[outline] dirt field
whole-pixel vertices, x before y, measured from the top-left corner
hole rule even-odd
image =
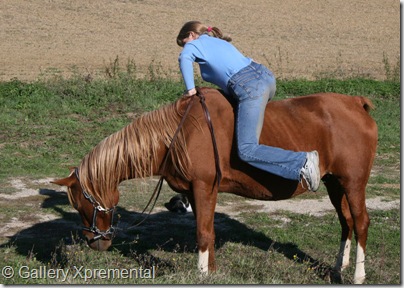
[[[97,75],[118,56],[123,65],[129,58],[135,62],[140,72],[146,69],[152,63],[160,65],[168,71],[177,71],[177,59],[180,49],[174,41],[183,22],[196,19],[212,26],[217,26],[233,36],[233,43],[245,54],[269,66],[279,78],[304,77],[309,79],[324,75],[361,75],[383,80],[386,76],[383,60],[384,54],[392,65],[396,65],[400,54],[400,2],[391,0],[249,0],[196,1],[176,0],[165,1],[153,0],[45,0],[41,1],[3,0],[0,9],[0,80],[7,80],[16,77],[22,80],[32,80],[41,75],[56,73],[67,75],[74,71],[85,74]]]

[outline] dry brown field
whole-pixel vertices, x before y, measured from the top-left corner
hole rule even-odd
[[[152,65],[156,65],[171,73],[178,73],[177,60],[180,49],[175,42],[176,35],[184,22],[191,20],[199,20],[209,25],[218,27],[232,36],[233,42],[243,53],[270,67],[278,78],[302,78],[313,79],[324,76],[363,76],[382,80],[386,78],[385,60],[396,66],[400,55],[400,2],[392,0],[249,0],[194,1],[180,0],[68,0],[1,0],[0,9],[0,80],[6,81],[15,78],[28,81],[57,73],[66,76],[75,73],[102,75],[105,68],[118,57],[123,65],[129,60],[135,63],[140,74]]]

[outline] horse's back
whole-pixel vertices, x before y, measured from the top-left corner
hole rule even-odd
[[[369,113],[373,106],[372,102],[364,96],[351,96],[334,93],[318,93],[309,95],[273,101],[269,102],[266,108],[264,123],[260,141],[263,144],[280,147],[287,149],[301,151],[309,151],[317,148],[320,142],[328,142],[331,136],[334,140],[339,138],[354,142],[359,140],[357,136],[362,135],[373,143],[377,140],[377,125]],[[233,140],[235,107],[215,89],[207,89],[207,99],[214,123],[216,131]]]
[[[372,102],[365,97],[331,93],[319,93],[310,95],[278,100],[273,100],[267,104],[265,118],[260,140],[262,144],[270,145],[298,151],[308,151],[319,148],[318,144],[338,140],[347,143],[361,145],[360,140],[370,141],[369,145],[377,141],[377,127],[375,122],[368,112],[373,106]],[[208,105],[217,134],[233,141],[234,125],[234,114],[236,109],[233,104],[215,89],[203,89]],[[339,142],[332,145],[343,144]]]
[[[368,111],[372,104],[367,98],[351,96],[333,93],[321,93],[310,95],[272,101],[267,104],[264,123],[259,143],[295,151],[307,151],[318,150],[320,157],[320,167],[322,175],[328,173],[337,174],[353,174],[362,173],[364,178],[369,176],[376,149],[377,139],[377,126]],[[238,158],[234,134],[234,116],[236,108],[234,103],[214,89],[203,89],[202,92],[206,100],[214,127],[219,152],[223,178],[221,190],[252,198],[273,200],[289,198],[302,192],[294,191],[299,188],[297,183],[266,173],[243,162]],[[214,158],[211,140],[200,105],[195,105],[199,126],[207,130],[203,132],[198,129],[193,129],[192,136],[188,139],[193,143],[188,145],[193,158],[192,162],[198,177],[214,172]]]

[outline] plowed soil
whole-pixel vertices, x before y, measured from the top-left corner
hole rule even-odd
[[[177,59],[180,49],[174,40],[183,23],[190,20],[199,20],[208,25],[216,26],[232,36],[234,44],[245,54],[269,66],[278,78],[314,78],[324,76],[346,77],[359,75],[379,79],[386,79],[386,62],[397,66],[400,53],[400,2],[391,0],[249,0],[194,1],[178,0],[163,1],[159,0],[46,0],[42,1],[2,0],[0,7],[0,80],[6,81],[14,78],[30,81],[42,76],[81,74],[102,75],[105,68],[118,57],[123,66],[129,60],[135,63],[139,73],[143,73],[152,65],[160,67],[168,73],[178,74]]]

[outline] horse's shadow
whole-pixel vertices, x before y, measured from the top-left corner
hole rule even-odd
[[[137,261],[142,261],[143,266],[146,258],[149,265],[171,266],[169,261],[154,257],[151,251],[157,249],[169,252],[177,251],[196,252],[196,223],[193,213],[189,213],[182,215],[166,211],[159,212],[149,215],[145,222],[138,226],[132,227],[132,223],[138,223],[145,215],[127,210],[119,205],[116,212],[119,216],[118,229],[117,235],[113,242],[112,249],[116,249],[122,254],[133,258]],[[0,248],[13,246],[20,255],[27,257],[34,255],[37,260],[43,263],[50,263],[54,258],[58,248],[63,244],[71,244],[74,235],[81,235],[81,220],[79,214],[73,210],[69,212],[59,206],[68,205],[67,194],[63,192],[46,189],[40,189],[39,194],[50,196],[42,202],[41,208],[53,209],[60,217],[52,220],[35,224],[28,228],[22,230],[10,237],[8,242],[0,246]],[[341,282],[338,273],[334,273],[331,267],[327,264],[322,263],[300,250],[296,244],[289,242],[285,243],[277,242],[260,232],[255,231],[244,224],[222,213],[215,213],[216,249],[221,248],[226,242],[234,242],[256,247],[265,251],[272,250],[282,254],[292,261],[309,264],[321,279],[329,278],[333,282]]]

